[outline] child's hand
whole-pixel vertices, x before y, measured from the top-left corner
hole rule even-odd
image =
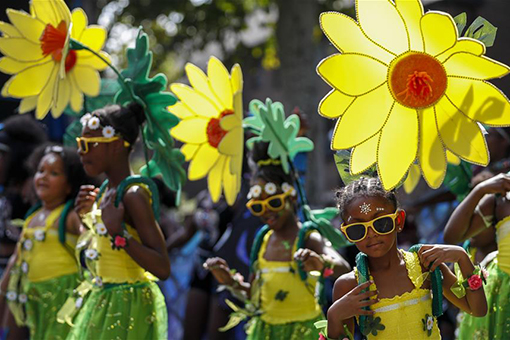
[[[93,205],[99,192],[99,188],[96,188],[92,185],[84,185],[80,187],[80,190],[75,200],[75,206],[74,208],[77,214],[81,217],[87,213],[91,211]]]
[[[122,224],[124,217],[124,207],[122,202],[120,202],[118,207],[115,206],[116,189],[109,189],[106,193],[100,205],[101,213],[102,220],[108,231],[111,236],[117,235],[122,233]]]
[[[349,292],[334,302],[328,310],[328,319],[337,320],[346,320],[358,315],[373,315],[375,311],[362,309],[363,307],[370,306],[378,302],[378,299],[374,299],[366,300],[377,295],[377,291],[368,291],[363,294],[361,290],[368,289],[372,281],[368,281],[354,288]]]
[[[506,174],[500,174],[478,184],[476,188],[480,190],[486,194],[505,194],[510,191],[510,176]]]
[[[224,259],[217,257],[207,259],[203,266],[203,267],[211,272],[215,278],[220,284],[232,286],[234,282],[233,276],[227,263]]]
[[[307,248],[300,248],[295,252],[294,256],[294,260],[301,261],[303,266],[303,270],[307,272],[316,271],[322,271],[324,268],[324,264],[322,259],[319,254]]]
[[[459,262],[462,258],[467,256],[467,254],[463,248],[458,246],[448,245],[423,245],[418,252],[419,259],[423,266],[432,272],[442,263],[455,263]]]

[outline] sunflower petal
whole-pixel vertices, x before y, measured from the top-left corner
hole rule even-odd
[[[243,77],[241,68],[239,64],[236,64],[232,67],[231,72],[231,78],[232,90],[234,94],[238,92],[243,90]]]
[[[500,90],[493,85],[487,82],[460,78],[449,78],[449,84],[445,95],[450,99],[453,104],[471,119],[486,124],[493,126],[506,126],[510,125],[510,101]]]
[[[195,117],[195,114],[182,102],[177,102],[173,105],[168,107],[168,110],[182,120],[183,119],[192,118],[190,117]]]
[[[172,136],[177,139],[184,143],[198,144],[207,143],[208,139],[206,131],[209,121],[203,118],[198,117],[197,118],[193,118],[181,120],[178,125],[174,127],[171,131]]]
[[[447,150],[446,152],[447,162],[454,165],[459,165],[461,161],[458,157],[449,151]]]
[[[109,66],[102,60],[88,51],[77,51],[77,59],[76,66],[82,66],[89,67],[97,70],[102,71]],[[99,54],[106,60],[111,62],[111,58],[109,54],[103,51],[100,51]]]
[[[393,55],[371,41],[364,33],[356,22],[351,18],[341,13],[335,12],[325,12],[320,15],[320,24],[324,33],[334,46],[342,53],[358,53],[368,55],[370,55],[384,63],[389,64],[394,57]]]
[[[410,168],[406,179],[403,184],[404,189],[407,194],[408,194],[412,193],[418,184],[420,180],[421,175],[419,166],[416,165],[416,164],[412,164]]]
[[[476,56],[472,54],[464,52],[460,52],[452,55],[444,64],[448,77],[454,76],[484,80],[503,77],[510,72],[510,68],[508,66],[484,56]]]
[[[8,23],[0,21],[0,31],[3,35],[4,37],[17,38],[22,38],[22,36],[20,32],[12,25]]]
[[[353,102],[356,97],[348,96],[337,90],[333,89],[323,98],[319,104],[319,114],[326,118],[334,119],[339,117],[344,114]]]
[[[242,120],[244,116],[243,114],[243,110],[242,93],[243,92],[239,91],[235,93],[233,99],[233,108],[235,116],[240,120]]]
[[[213,103],[216,108],[216,111],[220,111],[221,104],[212,91],[207,77],[203,71],[199,68],[191,63],[187,63],[185,67],[185,71],[192,87],[197,91],[209,99]]]
[[[42,60],[44,57],[40,45],[31,42],[23,38],[10,38],[2,37],[0,40],[0,52],[6,56],[18,61],[25,62],[34,62]]]
[[[192,158],[193,159],[200,146],[201,145],[195,144],[184,144],[180,149],[182,153],[183,153],[185,157],[185,161],[189,162]]]
[[[241,178],[236,174],[231,174],[230,169],[230,163],[232,160],[229,156],[226,161],[225,167],[223,171],[223,187],[226,201],[228,205],[233,205],[237,197],[239,185],[238,183]]]
[[[220,126],[223,130],[228,131],[238,127],[242,127],[242,122],[237,116],[233,115],[227,115],[220,120]]]
[[[37,101],[38,97],[36,96],[33,96],[24,98],[20,101],[19,112],[22,113],[26,113],[31,111],[35,109],[37,104]]]
[[[218,117],[220,113],[211,101],[206,97],[200,93],[194,90],[190,87],[183,84],[172,84],[170,87],[171,91],[183,102],[186,103],[187,107],[196,115],[203,117],[210,118],[214,118]]]
[[[225,135],[221,141],[218,146],[218,151],[222,154],[226,155],[233,156],[240,154],[243,150],[243,127],[238,127],[229,132]]]
[[[317,71],[322,78],[331,86],[344,93],[351,96],[357,96],[362,95],[370,91],[379,86],[386,81],[388,67],[377,60],[369,56],[353,54],[335,54],[322,60],[317,67]]]
[[[429,12],[423,16],[421,20],[421,25],[424,42],[424,51],[434,56],[438,55],[449,49],[455,45],[458,36],[457,29],[453,20],[447,13]]]
[[[209,60],[207,71],[210,84],[213,91],[216,95],[222,105],[221,110],[229,109],[233,109],[233,93],[230,78],[229,72],[221,62],[220,60],[215,57],[211,57]]]
[[[34,0],[30,2],[30,11],[32,15],[40,19],[42,22],[51,24],[55,27],[57,27],[60,21],[59,14],[55,8],[55,4],[53,1],[41,0]]]
[[[33,62],[21,62],[16,60],[9,57],[2,57],[4,58],[0,58],[0,71],[7,74],[14,74],[19,73],[28,68],[49,61],[48,59],[52,57],[47,57],[47,58],[35,63]]]
[[[418,118],[416,110],[408,108],[396,103],[390,113],[387,121],[382,130],[377,151],[377,157],[378,171],[383,187],[387,190],[392,189],[398,185],[404,177],[417,156],[419,137],[419,129]]]
[[[211,198],[213,202],[217,202],[221,196],[222,184],[222,178],[225,167],[226,169],[226,164],[227,156],[221,155],[218,160],[209,173],[208,178],[208,188]]]
[[[71,85],[68,77],[63,79],[59,79],[55,87],[56,93],[55,91],[53,105],[51,112],[54,118],[58,118],[62,113],[65,109],[68,106],[71,94]]]
[[[425,180],[430,187],[435,189],[439,187],[443,181],[446,173],[446,166],[447,166],[444,147],[438,135],[434,106],[423,110],[419,111],[420,127],[420,137],[419,162]]]
[[[396,55],[403,53],[409,49],[408,40],[403,20],[393,3],[389,0],[356,0],[356,12],[358,21],[365,34],[377,44]]]
[[[10,21],[16,28],[25,38],[33,43],[38,44],[41,42],[39,40],[45,28],[45,24],[41,21],[31,16],[27,13],[20,11],[14,10],[9,8],[6,12],[8,17]]]
[[[420,1],[399,0],[395,0],[395,4],[398,11],[403,18],[407,33],[409,38],[410,50],[417,51],[423,51],[423,41],[421,31],[420,20],[424,13],[423,6]]]
[[[71,107],[72,110],[77,113],[81,111],[83,107],[83,95],[79,90],[74,75],[69,76],[71,83],[71,95],[70,99]]]
[[[77,8],[72,11],[72,20],[73,24],[71,33],[71,37],[78,40],[79,41],[81,41],[82,35],[88,24],[88,19],[86,14],[82,8]]]
[[[38,98],[37,106],[36,111],[36,118],[40,120],[44,118],[50,110],[53,100],[53,96],[55,89],[56,82],[58,77],[58,66],[54,66],[50,76],[46,77],[47,83],[46,85],[40,94]]]
[[[351,148],[365,141],[377,133],[383,126],[394,103],[394,100],[387,87],[383,85],[366,95],[356,98],[345,114],[341,117],[337,123],[333,137],[332,144],[332,148],[335,150]]]
[[[196,153],[194,158],[191,160],[188,171],[188,178],[193,181],[203,178],[207,175],[218,159],[220,155],[217,150],[217,149],[211,146],[207,143],[203,143],[200,147]]]
[[[106,35],[107,35],[106,31],[103,27],[95,25],[91,25],[86,28],[82,33],[81,37],[80,42],[87,46],[96,52],[102,49],[106,40]]]
[[[75,76],[78,80],[77,84],[79,89],[86,95],[92,97],[99,95],[100,89],[100,77],[98,72],[93,68],[76,65],[72,70]]]
[[[8,91],[9,95],[16,97],[24,97],[37,95],[41,93],[46,85],[52,72],[56,66],[58,65],[51,61],[30,67],[14,76]]]
[[[482,132],[476,122],[469,119],[453,105],[447,97],[443,97],[436,105],[436,116],[439,133],[444,144],[452,153],[469,162],[485,166],[488,164],[489,158],[487,146]]]
[[[377,150],[379,142],[380,132],[365,142],[360,144],[353,149],[350,161],[350,170],[352,174],[356,175],[362,173],[373,165],[374,165],[377,159]]]
[[[437,56],[436,58],[442,63],[446,60],[452,55],[459,52],[467,52],[475,55],[480,56],[484,54],[486,49],[484,44],[477,40],[463,37],[458,39],[454,46]]]

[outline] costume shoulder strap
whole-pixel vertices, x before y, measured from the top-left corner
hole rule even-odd
[[[61,217],[59,221],[59,225],[58,232],[59,240],[61,244],[65,245],[66,239],[66,223],[67,217],[73,208],[74,206],[74,201],[70,200],[66,202],[66,203],[61,214]]]
[[[38,210],[42,207],[42,203],[39,201],[31,207],[27,212],[25,215],[25,220],[26,220]]]
[[[47,230],[51,228],[60,217],[65,206],[65,204],[62,204],[53,210],[47,217],[45,223],[45,229]]]
[[[265,236],[269,231],[270,230],[269,226],[265,225],[257,232],[251,249],[250,256],[250,273],[256,272],[254,267],[256,262],[258,258],[258,254],[260,250]]]

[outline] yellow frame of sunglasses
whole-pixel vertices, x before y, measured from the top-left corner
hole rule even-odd
[[[77,137],[76,140],[78,146],[78,150],[82,153],[85,154],[89,152],[89,148],[88,144],[91,143],[109,143],[120,139],[120,137],[118,136],[114,136],[112,137]],[[85,143],[85,149],[81,149],[81,142],[84,141]],[[131,145],[126,141],[124,141],[124,147],[128,147]]]
[[[394,213],[380,216],[372,220],[365,222],[357,222],[346,225],[343,222],[340,228],[346,237],[350,242],[355,243],[359,242],[365,239],[368,233],[368,227],[372,228],[373,231],[379,235],[387,235],[391,233],[395,230],[396,226],[396,219],[401,211],[399,209]],[[382,232],[377,231],[373,224],[376,221],[385,218],[389,217],[393,220],[393,226],[391,230],[385,233],[380,233]],[[365,228],[365,232],[362,238],[358,240],[354,240],[349,237],[347,233],[347,229],[356,225],[363,225]]]
[[[275,212],[277,212],[281,210],[285,207],[285,198],[289,196],[290,195],[290,191],[287,192],[271,196],[263,200],[256,200],[252,199],[247,202],[246,206],[254,216],[262,216],[266,211],[266,209]],[[281,206],[277,208],[274,208],[269,205],[269,201],[273,200],[273,199],[277,198],[281,200],[282,202]],[[262,211],[259,213],[253,211],[251,207],[255,204],[261,204],[262,206]]]

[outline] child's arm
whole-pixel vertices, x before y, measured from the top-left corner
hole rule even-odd
[[[224,259],[217,257],[207,259],[204,264],[204,268],[209,270],[216,280],[222,285],[224,285],[239,289],[245,292],[249,299],[250,295],[251,284],[248,282],[244,282],[244,279],[240,273],[232,274],[231,270],[227,263]],[[250,278],[250,282],[253,280]]]
[[[123,233],[122,222],[125,217],[129,217],[140,238],[141,242],[136,241],[134,238],[128,238],[127,245],[124,249],[133,259],[137,263],[146,270],[153,274],[160,279],[164,280],[168,278],[170,274],[170,264],[163,235],[155,219],[150,202],[149,194],[139,186],[132,186],[125,194],[121,203],[117,209],[114,204],[116,194],[116,190],[112,189],[108,190],[104,197],[101,205],[103,222],[111,236],[120,235]]]
[[[451,290],[452,285],[458,280],[454,273],[443,263],[458,263],[464,279],[472,275],[475,268],[468,255],[462,247],[447,245],[423,245],[418,252],[422,265],[426,268],[430,268],[430,272],[434,271],[436,267],[439,267],[443,275],[443,293],[446,298],[456,306],[466,312],[474,316],[479,317],[485,316],[487,312],[487,304],[483,286],[479,289],[474,291],[466,288],[466,295],[459,299]]]
[[[304,270],[308,272],[313,271],[322,271],[327,266],[326,261],[331,265],[333,270],[332,277],[336,278],[343,274],[348,273],[351,269],[349,263],[335,250],[330,246],[325,244],[324,239],[317,233],[312,233],[306,241],[305,248],[298,249],[294,255],[294,259],[302,262]]]
[[[76,211],[73,210],[68,213],[66,220],[66,232],[67,232],[74,235],[80,235],[81,233],[81,221]]]
[[[494,215],[495,195],[483,197],[488,194],[506,194],[507,191],[510,191],[510,176],[501,174],[483,182],[479,183],[459,205],[455,210],[449,220],[445,228],[444,235],[445,242],[452,244],[457,244],[477,234],[486,227],[483,218],[478,214],[474,214],[475,209],[480,201],[480,211],[485,216]]]
[[[328,338],[333,339],[343,339],[346,335],[344,329],[345,324],[352,335],[354,332],[355,315],[372,315],[375,313],[370,310],[364,310],[362,307],[370,306],[376,303],[378,299],[366,300],[369,298],[376,295],[377,291],[368,291],[362,294],[362,291],[370,286],[371,282],[369,281],[362,284],[358,285],[353,271],[339,277],[336,281],[334,286],[333,295],[334,302],[328,310],[327,314],[328,326],[327,324]]]

